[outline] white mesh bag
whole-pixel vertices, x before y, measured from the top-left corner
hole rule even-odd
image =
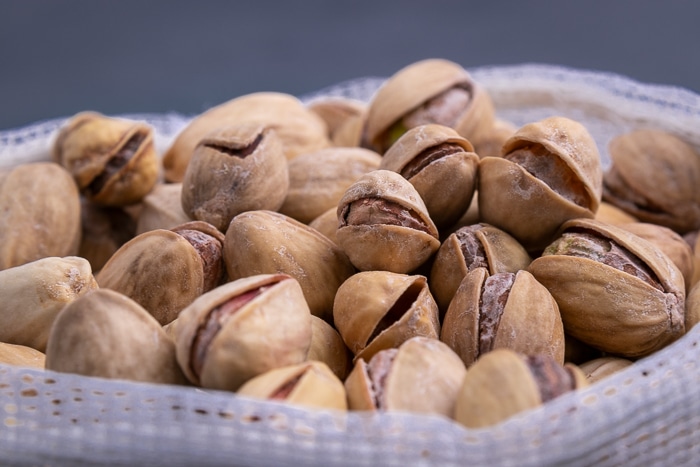
[[[369,414],[309,410],[244,398],[226,392],[108,380],[0,365],[0,465],[282,465],[355,466],[454,465],[533,466],[556,465],[698,465],[700,461],[700,399],[695,393],[700,384],[700,330],[697,326],[679,341],[589,388],[561,396],[540,408],[526,412],[490,429],[468,430],[445,418],[401,413]],[[491,92],[499,117],[518,125],[559,114],[581,121],[595,137],[606,165],[609,161],[606,146],[613,135],[647,125],[673,132],[700,149],[700,96],[679,88],[645,85],[616,75],[537,65],[472,69],[471,74]],[[51,142],[63,120],[54,120],[0,133],[0,170],[24,162],[48,159]],[[164,150],[189,119],[180,114],[128,116],[149,121],[155,128],[157,149]],[[368,100],[383,80],[379,78],[367,78],[340,84],[304,98],[308,101],[322,95],[339,95]]]

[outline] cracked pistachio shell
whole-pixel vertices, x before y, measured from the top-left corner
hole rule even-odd
[[[380,87],[370,103],[366,125],[366,142],[380,153],[384,153],[406,130],[422,124],[436,123],[454,128],[462,135],[471,141],[477,139],[493,126],[494,112],[491,100],[484,88],[475,83],[467,71],[456,63],[441,59],[427,59],[410,64],[397,72]]]
[[[462,226],[444,240],[437,253],[430,272],[430,284],[432,293],[443,315],[446,311],[463,278],[469,271],[479,267],[486,267],[490,275],[503,272],[516,272],[527,267],[531,261],[529,254],[519,242],[505,231],[484,223]]]
[[[333,145],[339,147],[352,147],[359,146],[361,139],[361,135],[366,117],[368,105],[364,102],[353,99],[341,97],[324,97],[313,100],[307,104],[308,109],[323,119],[326,124],[328,131],[328,137]]]
[[[203,137],[195,148],[185,174],[182,187],[181,198],[183,210],[190,217],[210,223],[220,230],[225,231],[232,218],[239,213],[252,210],[265,209],[275,211],[281,207],[287,195],[289,180],[288,168],[281,141],[277,136],[275,130],[258,123],[243,123],[217,129]]]
[[[0,364],[4,364],[39,369],[45,369],[45,354],[31,347],[0,342]]]
[[[403,343],[398,349],[386,349],[374,355],[368,364],[364,359],[359,359],[345,382],[349,409],[354,410],[404,411],[416,413],[437,414],[452,417],[457,394],[467,371],[459,358],[449,347],[438,340],[424,337],[415,337]]]
[[[235,392],[239,395],[288,403],[306,407],[347,410],[347,399],[344,384],[326,364],[318,361],[309,361],[295,365],[272,369],[249,380]]]
[[[347,255],[354,266],[360,270],[385,270],[398,273],[409,273],[427,261],[438,249],[440,245],[437,228],[429,216],[425,204],[413,186],[399,174],[386,170],[375,170],[365,175],[348,188],[338,204],[338,227],[336,234],[338,244]]]
[[[553,240],[559,227],[567,220],[577,218],[593,218],[601,201],[602,191],[602,172],[600,159],[596,144],[584,126],[577,122],[563,117],[553,117],[521,127],[505,144],[502,151],[503,157],[486,157],[479,162],[479,211],[482,221],[499,227],[511,234],[529,250],[540,250]]]
[[[311,315],[298,282],[285,274],[254,275],[230,282],[202,295],[181,313],[175,328],[178,361],[188,379],[193,383],[202,387],[235,391],[248,380],[271,369],[301,363],[306,360],[311,341]]]
[[[627,357],[640,357],[648,355],[674,341],[684,334],[685,285],[682,274],[669,258],[651,243],[618,227],[588,219],[577,219],[564,224],[559,238],[544,251],[543,255],[532,262],[528,269],[550,292],[558,303],[566,332],[581,341],[610,354]],[[624,271],[603,262],[617,263]]]
[[[83,112],[76,115],[60,130],[53,147],[53,159],[63,166],[72,174],[82,194],[97,204],[112,206],[123,206],[138,202],[152,189],[157,180],[160,167],[154,145],[152,128],[144,123],[123,119],[107,117],[96,112]]]
[[[490,276],[485,268],[477,268],[466,275],[451,302],[443,321],[440,339],[458,354],[468,368],[481,356],[498,348],[506,348],[528,355],[543,354],[553,358],[557,363],[564,364],[564,330],[558,307],[551,294],[531,274],[524,270],[514,273],[499,273]]]
[[[335,326],[347,346],[357,359],[362,358],[368,361],[380,350],[397,347],[413,336],[422,336],[438,339],[440,332],[438,309],[430,293],[425,276],[416,275],[412,276],[384,271],[367,271],[355,274],[343,283],[336,294],[333,310]]]
[[[138,235],[121,247],[110,259],[95,277],[101,288],[114,290],[128,296],[146,309],[162,326],[176,318],[179,312],[204,292],[204,271],[202,261],[198,252],[184,237],[174,232],[158,229]]]
[[[593,384],[624,369],[633,364],[632,360],[616,357],[601,357],[584,363],[579,365],[580,369],[584,374],[589,383]]]
[[[51,162],[23,164],[0,175],[0,227],[0,270],[17,266],[47,257],[61,257],[77,255],[81,237],[80,199],[77,187],[70,174],[59,165]]]
[[[323,120],[308,109],[296,97],[283,93],[261,92],[241,96],[214,107],[194,118],[190,123],[177,137],[163,157],[166,180],[172,182],[182,181],[195,148],[202,138],[216,128],[231,126],[241,123],[256,123],[275,129],[277,136],[282,142],[284,152],[287,159],[291,159],[300,154],[314,151],[329,145],[326,126]]]
[[[570,364],[561,365],[550,358],[539,355],[528,357],[507,349],[498,349],[483,356],[467,371],[457,397],[454,415],[455,421],[469,428],[481,428],[497,424],[520,412],[537,407],[564,393],[589,386],[585,376],[579,368]]]
[[[166,384],[185,384],[186,380],[176,361],[175,344],[151,315],[134,301],[123,295],[110,290],[100,289],[84,295],[71,303],[58,315],[51,330],[46,353],[46,368],[55,371],[107,378]]]
[[[337,207],[339,201],[347,189],[359,178],[369,172],[378,168],[382,159],[379,154],[364,148],[336,147],[338,148],[325,148],[315,152],[300,155],[289,162],[289,188],[287,196],[279,212],[307,224],[329,209]]]
[[[351,362],[351,355],[340,335],[332,326],[322,319],[312,315],[312,334],[308,357],[308,361],[319,361],[325,363],[338,378],[344,380],[348,373]]]
[[[612,164],[604,178],[603,198],[641,221],[665,226],[682,234],[700,228],[700,157],[691,146],[672,134],[663,131],[650,129],[641,129],[615,137],[608,146]]]
[[[98,288],[88,261],[80,257],[48,257],[33,262],[0,271],[0,324],[0,342],[28,346],[43,352],[45,351],[51,327],[59,312],[68,304],[90,291]]]
[[[225,236],[224,254],[227,272],[230,280],[260,274],[284,273],[294,277],[302,288],[312,314],[331,321],[333,302],[338,287],[356,271],[340,248],[318,231],[285,215],[269,211],[250,211],[238,215],[231,222]]]
[[[142,209],[138,219],[136,230],[136,235],[149,231],[159,229],[167,230],[192,220],[183,210],[181,201],[182,183],[159,183],[154,188],[142,201]]]
[[[402,135],[386,152],[381,160],[380,168],[397,172],[409,181],[416,189],[421,198],[425,203],[430,217],[439,229],[452,226],[469,207],[476,187],[476,177],[479,159],[469,141],[462,137],[454,130],[446,126],[435,124],[429,124],[412,128]]]
[[[175,227],[170,230],[185,238],[195,249],[200,257],[203,273],[203,293],[208,291],[227,281],[225,265],[223,258],[223,245],[226,237],[213,225],[203,221],[190,221]]]

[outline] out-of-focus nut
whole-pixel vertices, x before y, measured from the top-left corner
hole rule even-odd
[[[31,347],[0,342],[0,364],[5,364],[23,367],[28,367],[38,369],[44,369],[45,365],[45,354]]]
[[[141,212],[139,216],[136,231],[136,235],[152,230],[160,229],[167,230],[193,220],[183,211],[181,200],[182,183],[171,183],[165,184],[161,183],[156,185],[152,191],[143,199]]]
[[[579,367],[591,385],[603,379],[624,369],[633,364],[632,360],[629,360],[617,357],[602,357],[580,364]]]
[[[360,145],[362,138],[362,134],[367,112],[367,103],[353,99],[341,97],[324,97],[315,99],[307,104],[308,109],[316,114],[323,119],[326,124],[328,131],[328,136],[332,144],[337,147],[356,147]]]
[[[332,326],[322,319],[312,315],[312,332],[311,343],[308,355],[308,360],[313,361],[319,361],[325,363],[330,369],[339,379],[344,380],[348,373],[351,365],[351,355],[340,335]]]

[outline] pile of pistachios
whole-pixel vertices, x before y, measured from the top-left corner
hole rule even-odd
[[[486,427],[613,374],[681,338],[700,318],[700,155],[687,143],[668,132],[646,127],[615,137],[609,147],[611,166],[604,171],[596,142],[583,124],[557,115],[519,127],[499,119],[489,94],[460,64],[433,58],[408,65],[388,78],[368,102],[336,97],[319,98],[307,103],[287,94],[264,92],[236,97],[193,118],[162,155],[155,152],[153,128],[144,123],[85,111],[68,119],[53,141],[51,161],[23,164],[0,174],[0,362],[89,376],[230,391],[241,395],[310,407],[365,411],[405,411],[447,416],[467,427]]]

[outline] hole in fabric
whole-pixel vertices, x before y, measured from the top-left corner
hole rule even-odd
[[[113,394],[117,397],[122,397],[126,396],[126,393],[123,391],[118,391]]]
[[[598,403],[598,399],[597,396],[592,394],[585,397],[582,402],[586,405],[589,406],[590,406],[594,405]]]
[[[255,415],[247,415],[242,418],[242,420],[243,422],[248,423],[260,422],[261,420],[261,418],[259,416]]]
[[[9,414],[13,414],[17,413],[18,408],[17,405],[10,403],[9,403],[4,406],[4,408],[5,412]]]
[[[55,399],[51,401],[52,404],[57,405],[61,404],[62,401],[59,399]]]
[[[52,412],[52,415],[55,416],[60,416],[61,414],[61,412],[59,411],[56,411]]]
[[[72,388],[72,391],[78,393],[82,393],[82,388]]]
[[[178,405],[174,405],[170,408],[173,410],[181,410],[182,408],[182,407]]]
[[[617,394],[617,389],[614,387],[609,387],[611,388],[607,388],[604,393],[607,396],[613,396]]]
[[[30,375],[23,375],[21,379],[24,382],[28,383],[32,383],[34,382],[34,378]]]
[[[54,379],[50,378],[46,378],[44,381],[45,384],[54,384],[57,382]]]
[[[649,374],[649,372],[647,371],[643,371],[642,374],[642,376],[647,377]]]
[[[72,399],[76,402],[81,402],[84,400],[80,397],[75,397]]]
[[[207,410],[198,408],[199,409],[195,409],[194,412],[201,415],[207,415],[210,413]]]
[[[218,411],[218,416],[223,419],[231,420],[234,419],[234,414],[229,412],[224,411],[220,411],[219,413]]]
[[[13,427],[18,425],[18,422],[16,418],[12,417],[6,417],[4,420],[4,425],[7,427]]]
[[[104,391],[94,390],[93,389],[92,394],[96,396],[100,396],[104,395]]]
[[[21,391],[21,396],[26,397],[34,397],[38,396],[38,392],[36,389],[30,388],[32,389],[26,389]]]

